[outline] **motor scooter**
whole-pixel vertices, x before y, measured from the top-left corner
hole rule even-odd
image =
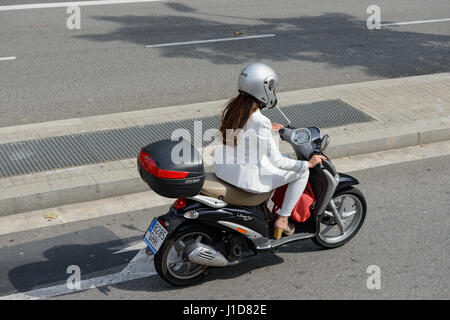
[[[179,175],[179,171],[160,169],[162,165],[143,149],[138,157],[138,167],[142,177],[156,191],[161,181],[178,181],[177,177],[185,182],[179,188],[186,188],[187,183],[201,184],[200,191],[193,194],[182,192],[178,195],[189,195],[178,198],[165,214],[153,219],[143,238],[148,246],[148,251],[154,254],[154,265],[159,276],[168,283],[178,286],[186,286],[200,281],[207,275],[210,268],[226,267],[241,263],[247,258],[265,252],[273,252],[278,248],[293,242],[310,239],[322,248],[335,248],[343,245],[355,236],[362,226],[366,215],[367,205],[363,193],[355,187],[359,182],[349,175],[337,172],[331,160],[323,160],[321,165],[310,169],[309,179],[315,198],[309,219],[302,223],[295,223],[295,233],[276,240],[273,237],[273,223],[270,219],[266,207],[270,200],[271,192],[263,194],[248,193],[219,179],[212,173],[206,173],[200,179],[189,175]],[[297,159],[308,160],[315,154],[323,155],[330,141],[330,137],[322,134],[318,127],[293,128],[290,124],[279,130],[280,138],[290,144],[294,149]],[[159,176],[160,180],[149,183],[149,171]],[[168,196],[173,196],[173,191],[166,191]],[[170,190],[177,189],[171,186]]]

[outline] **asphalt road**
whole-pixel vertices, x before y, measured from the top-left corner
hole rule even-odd
[[[238,71],[250,61],[263,61],[274,67],[280,75],[280,91],[450,71],[450,22],[419,24],[370,30],[366,29],[367,8],[373,1],[278,1],[260,0],[232,1],[189,0],[180,2],[163,1],[148,3],[81,7],[81,30],[69,30],[65,25],[69,16],[65,8],[0,11],[0,58],[14,56],[18,59],[0,61],[0,127],[29,123],[229,98],[234,95]],[[450,6],[448,0],[422,1],[418,0],[380,1],[382,23],[450,18]],[[146,45],[197,40],[252,36],[274,34],[275,37],[156,48],[147,48]],[[38,2],[47,3],[51,0],[0,0],[0,6]]]
[[[450,156],[445,156],[355,172],[352,174],[361,181],[360,189],[365,193],[368,203],[368,213],[365,223],[357,236],[344,246],[333,250],[321,250],[309,240],[282,247],[277,253],[256,256],[239,265],[212,271],[205,282],[188,288],[173,288],[161,280],[157,275],[57,297],[59,299],[276,299],[449,299],[449,274],[450,262],[448,254],[450,225],[448,220],[450,195]],[[120,215],[0,236],[0,296],[63,284],[69,276],[66,272],[68,265],[79,265],[83,280],[115,273],[124,268],[136,256],[136,251],[112,254],[139,240],[154,215],[163,212],[165,208],[156,208],[150,212]],[[381,272],[381,289],[367,289],[367,267],[377,265]]]

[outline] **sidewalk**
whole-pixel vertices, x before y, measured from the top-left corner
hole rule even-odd
[[[331,142],[326,155],[335,158],[436,142],[450,139],[450,73],[439,74],[375,81],[279,93],[279,105],[289,105],[331,99],[340,99],[375,118],[377,121],[325,129],[324,133],[331,135]],[[149,190],[147,185],[140,179],[136,167],[136,158],[90,165],[4,178],[0,178],[0,216],[112,197]],[[91,117],[0,128],[0,144],[57,136],[142,125],[154,123],[216,115],[220,113],[226,100],[210,102]],[[289,146],[285,144],[280,146],[283,152],[291,151]],[[158,199],[156,195],[150,201]]]

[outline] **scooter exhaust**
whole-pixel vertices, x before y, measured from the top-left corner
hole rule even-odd
[[[226,259],[222,254],[212,247],[203,243],[193,243],[186,248],[186,252],[188,260],[194,263],[214,267],[223,267],[238,264],[241,260],[235,260],[231,262]]]

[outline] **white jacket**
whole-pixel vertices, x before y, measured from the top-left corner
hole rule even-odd
[[[238,140],[236,145],[228,145],[221,144],[216,148],[214,158],[214,171],[217,177],[235,186],[250,192],[258,193],[262,193],[270,191],[280,186],[299,178],[304,172],[308,170],[308,165],[307,161],[301,161],[292,159],[282,155],[277,146],[272,135],[272,122],[258,110],[251,115],[251,116],[240,133],[236,135]]]

